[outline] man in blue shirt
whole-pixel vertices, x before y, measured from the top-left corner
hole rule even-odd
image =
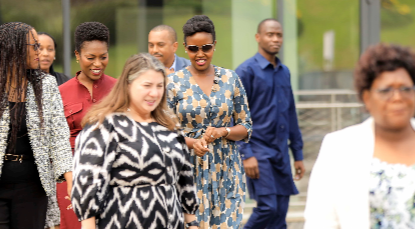
[[[283,31],[280,23],[274,19],[265,19],[258,26],[258,30],[255,36],[258,43],[258,53],[240,65],[236,70],[244,85],[248,98],[253,124],[253,133],[249,143],[239,142],[240,151],[247,177],[247,185],[251,197],[257,201],[257,205],[244,228],[259,228],[275,229],[286,228],[286,216],[288,209],[290,195],[298,194],[292,175],[288,147],[292,152],[295,160],[294,165],[296,173],[295,180],[301,179],[305,171],[303,163],[303,155],[302,151],[303,143],[299,127],[290,80],[290,73],[287,67],[280,62],[276,55],[279,51],[283,42]]]
[[[182,69],[190,65],[190,61],[182,57],[178,57],[175,53],[177,51],[178,45],[177,38],[177,34],[175,30],[171,27],[167,25],[158,25],[151,30],[148,36],[148,52],[155,57],[161,61],[164,65],[166,69],[166,73],[169,74]]]

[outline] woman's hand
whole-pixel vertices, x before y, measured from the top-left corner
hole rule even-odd
[[[196,139],[193,144],[193,148],[196,155],[200,157],[204,156],[209,150],[207,146],[207,143],[204,138],[200,139]]]
[[[199,227],[197,226],[191,226],[187,228],[191,229],[199,229]]]
[[[66,181],[67,187],[67,193],[69,195],[64,197],[64,198],[70,201],[71,201],[72,182],[72,172],[66,172],[64,175]],[[66,209],[68,210],[72,209],[72,204],[70,204]]]
[[[218,128],[212,127],[208,127],[205,132],[205,133],[203,137],[208,144],[212,143],[215,140],[222,137],[225,137],[228,133],[224,127]]]

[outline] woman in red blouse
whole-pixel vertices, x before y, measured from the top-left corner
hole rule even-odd
[[[80,65],[81,71],[76,72],[76,76],[59,87],[63,102],[65,115],[69,126],[71,135],[70,140],[72,151],[74,150],[75,140],[80,131],[82,130],[81,121],[92,105],[100,101],[109,93],[116,82],[115,79],[103,73],[108,63],[109,30],[106,26],[98,22],[86,22],[81,24],[76,28],[75,35],[75,53],[77,61]],[[57,185],[57,194],[59,207],[61,211],[61,229],[77,229],[81,228],[81,224],[72,209],[67,209],[70,204],[70,199],[66,192],[66,183],[62,183]]]

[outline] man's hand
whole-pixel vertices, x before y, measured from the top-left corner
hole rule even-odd
[[[296,161],[294,162],[295,174],[296,174],[294,178],[294,180],[301,180],[304,175],[305,171],[305,167],[304,166],[303,161]]]
[[[258,163],[257,159],[254,156],[247,159],[243,160],[243,165],[245,169],[246,173],[247,176],[252,179],[259,179],[259,172]]]

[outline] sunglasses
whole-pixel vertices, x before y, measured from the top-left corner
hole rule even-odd
[[[186,47],[188,50],[189,51],[193,53],[197,53],[199,50],[200,49],[205,53],[209,52],[213,49],[214,45],[215,44],[206,44],[201,46],[191,45],[187,45]]]
[[[29,45],[34,46],[34,51],[35,51],[39,50],[40,46],[40,43],[37,42],[33,44],[26,44]]]

